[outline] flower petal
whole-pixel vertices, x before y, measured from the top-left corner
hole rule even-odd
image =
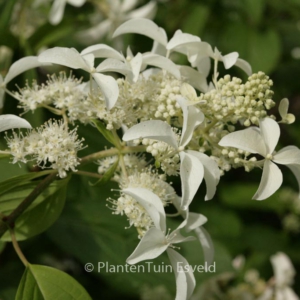
[[[194,132],[195,128],[199,125],[204,121],[204,115],[200,110],[193,106],[186,106],[185,104],[186,100],[182,96],[178,96],[176,99],[177,101],[180,105],[182,109],[183,113],[183,124],[181,137],[180,146],[186,146],[190,141]]]
[[[67,0],[55,0],[51,8],[49,16],[49,20],[50,24],[55,25],[59,24],[61,21],[63,17],[65,7],[66,3]]]
[[[88,47],[82,50],[80,54],[83,55],[89,54],[91,53],[97,58],[112,58],[117,59],[123,61],[125,59],[123,55],[111,47],[104,44],[97,44]]]
[[[155,194],[151,191],[147,189],[143,188],[127,188],[122,190],[122,192],[132,197],[142,206],[143,206],[151,218],[156,228],[160,229],[163,232],[167,231],[166,230],[166,217],[164,208],[161,199]]]
[[[204,169],[202,163],[195,157],[185,152],[180,152],[181,163],[180,166],[181,185],[182,191],[182,200],[181,207],[183,210],[187,210],[189,205],[192,201],[203,179]]]
[[[152,19],[155,17],[157,9],[157,6],[156,1],[151,1],[149,2],[143,6],[140,7],[128,13],[127,17],[130,19],[137,18],[141,18]]]
[[[252,127],[251,127],[244,130],[242,130],[230,133],[222,138],[219,143],[220,146],[227,147],[231,147],[241,149],[247,151],[251,153],[258,153],[262,155],[262,156],[266,156],[267,155],[267,151],[265,143],[260,133],[256,128]]]
[[[209,234],[204,227],[199,227],[194,230],[199,240],[203,250],[205,262],[206,262],[209,267],[213,262],[214,256],[214,246],[211,238]]]
[[[204,215],[196,213],[190,212],[189,211],[186,227],[186,231],[189,232],[203,225],[207,222],[207,218]]]
[[[261,134],[265,142],[266,146],[267,153],[268,153],[272,154],[274,151],[279,139],[280,135],[280,129],[278,123],[274,120],[268,117],[261,120],[260,119],[259,125],[261,130]]]
[[[176,296],[175,300],[180,300],[189,299],[191,295],[192,295],[196,284],[193,272],[191,267],[188,263],[186,259],[177,252],[170,248],[166,250],[173,268],[176,280]]]
[[[168,248],[168,244],[166,243],[165,242],[165,235],[162,231],[158,229],[153,227],[148,230],[141,240],[132,254],[127,258],[126,262],[129,264],[135,264],[141,261],[147,260],[149,259],[153,259],[157,257],[161,254]]]
[[[75,69],[82,69],[88,72],[90,71],[88,68],[86,61],[85,61],[76,49],[72,48],[59,47],[56,47],[45,50],[38,56],[38,61],[45,63],[52,63],[61,65],[69,67]]]
[[[117,28],[113,35],[113,39],[114,38],[120,35],[128,33],[134,33],[144,35],[156,41],[165,46],[167,45],[167,40],[165,35],[161,30],[161,28],[157,26],[154,22],[148,19],[139,18],[135,18],[127,21]]]
[[[246,61],[242,59],[238,58],[235,64],[235,65],[241,69],[249,76],[252,74],[252,69],[250,64]]]
[[[206,193],[205,200],[209,200],[212,199],[215,194],[216,190],[216,186],[218,185],[220,178],[220,170],[217,163],[212,159],[205,154],[196,151],[190,150],[186,151],[186,152],[198,158],[199,160],[202,164],[204,168],[204,180],[205,178],[207,192]]]
[[[130,62],[131,69],[133,74],[133,79],[132,77],[133,82],[136,82],[138,79],[142,65],[143,61],[143,57],[141,53],[138,53],[135,57],[134,56]]]
[[[279,105],[279,109],[278,107],[279,113],[282,119],[281,122],[289,124],[293,123],[295,120],[295,116],[292,114],[288,114],[289,102],[290,101],[286,98],[282,99]]]
[[[166,49],[170,51],[175,50],[175,52],[177,47],[180,53],[181,48],[185,46],[185,44],[187,44],[191,42],[200,42],[201,40],[200,38],[194,35],[186,33],[184,33],[180,30],[177,30],[172,38],[171,38],[166,47]],[[186,51],[184,51],[184,54],[186,54]]]
[[[263,168],[263,172],[261,180],[259,187],[257,191],[253,197],[253,199],[259,200],[263,200],[267,198],[273,194],[278,190],[281,185],[283,180],[282,176],[282,172],[280,170],[274,163],[269,160],[265,160]]]
[[[178,148],[176,137],[170,125],[162,121],[158,120],[150,120],[148,121],[142,122],[138,124],[133,126],[127,130],[123,136],[123,141],[129,141],[142,138],[146,138],[163,141],[176,149]]]
[[[165,57],[152,53],[147,53],[143,55],[143,64],[155,66],[167,71],[168,72],[178,79],[180,79],[180,72],[177,66],[169,59]]]
[[[206,78],[203,74],[192,68],[188,66],[176,66],[178,67],[181,74],[181,76],[184,80],[185,78],[187,82],[195,88],[202,92],[206,92],[208,87]]]
[[[9,129],[18,128],[26,128],[30,129],[32,128],[30,124],[24,119],[14,115],[6,114],[8,115],[1,115],[0,118],[0,132],[5,131]]]
[[[300,164],[300,149],[295,146],[288,146],[286,147],[285,147],[279,151],[274,155],[272,160],[276,163],[285,165],[294,164]]]
[[[28,56],[23,58],[22,58],[13,63],[9,69],[6,76],[4,80],[4,84],[6,84],[14,78],[20,74],[30,69],[38,67],[46,64],[41,63],[36,56]]]
[[[83,5],[86,1],[87,0],[67,0],[67,2],[71,5],[76,6],[74,7],[79,7]]]
[[[128,66],[124,63],[119,60],[110,58],[104,60],[97,66],[96,71],[99,72],[117,72],[122,74],[126,76],[133,77],[132,72]]]
[[[118,85],[115,79],[111,76],[109,76],[97,73],[92,73],[92,75],[94,79],[100,88],[104,96],[106,104],[107,109],[109,110],[114,107],[118,99],[119,94],[119,90]]]
[[[137,5],[138,1],[139,0],[124,0],[123,2],[122,0],[121,10],[122,12],[126,12],[131,10]]]
[[[290,259],[286,254],[282,252],[279,252],[275,255],[271,256],[271,261],[274,272],[276,284],[277,287],[287,286],[293,284],[293,279],[296,274],[295,270]]]
[[[90,29],[80,31],[75,34],[76,38],[78,38],[82,43],[86,44],[90,44],[91,42],[95,42],[100,40],[102,38],[108,33],[110,28],[112,24],[111,20],[107,19],[94,26],[89,28]]]
[[[237,60],[239,55],[238,52],[234,52],[230,53],[224,56],[222,56],[222,60],[225,67],[225,69],[229,69],[230,68],[234,65],[236,64]]]
[[[287,166],[293,173],[296,178],[297,182],[298,182],[299,190],[300,191],[300,166],[298,163],[297,165],[295,164],[291,165],[287,165]],[[300,193],[299,194],[299,199],[300,197]]]

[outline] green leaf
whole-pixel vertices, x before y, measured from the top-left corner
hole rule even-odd
[[[105,126],[101,121],[97,120],[92,120],[92,122],[96,127],[101,134],[105,137],[105,139],[115,146],[117,147],[117,146],[114,135],[113,134],[111,131],[107,130]]]
[[[69,179],[65,179],[54,182],[38,196],[35,200],[16,221],[14,228],[17,240],[24,240],[35,235],[39,234],[47,229],[57,220],[61,213],[65,204],[67,183]],[[8,215],[27,197],[40,181],[36,181],[34,182],[26,182],[17,186],[5,193],[1,193],[0,200],[0,210],[3,214]],[[4,241],[10,241],[11,239],[9,232],[6,232],[1,239]]]
[[[226,53],[236,51],[239,53],[240,58],[247,60],[251,65],[254,72],[262,71],[266,73],[269,73],[273,71],[277,65],[279,61],[282,49],[281,48],[281,43],[279,35],[275,30],[271,29],[264,31],[260,31],[250,27],[241,22],[233,22],[228,24],[220,37],[221,45],[221,49]]]
[[[94,183],[89,183],[91,187],[92,186],[102,186],[107,184],[113,176],[118,166],[119,160],[118,158],[115,162],[105,173],[98,181],[93,184]]]
[[[29,264],[24,273],[19,286],[15,300],[55,300],[59,299],[70,300],[90,300],[91,298],[83,287],[73,278],[69,275],[63,272],[53,268],[47,266],[37,265],[33,265]]]
[[[0,196],[4,194],[10,190],[13,189],[18,186],[23,184],[24,183],[37,178],[50,174],[54,170],[46,170],[48,171],[36,172],[28,173],[23,175],[17,176],[15,176],[7,180],[0,182]]]
[[[7,31],[7,28],[9,28],[9,24],[13,10],[16,0],[12,0],[8,1],[3,1],[0,5],[0,12],[1,10],[0,19],[0,32],[5,31]]]
[[[252,198],[258,188],[258,184],[242,184],[240,183],[238,184],[227,185],[219,189],[219,194],[222,202],[230,206],[231,207],[245,210],[268,211],[274,211],[278,213],[284,209],[280,202],[278,199],[278,192],[267,199],[262,201],[253,200]]]
[[[186,32],[199,36],[204,28],[208,19],[210,11],[208,7],[205,5],[199,4],[197,4],[190,7],[189,11],[190,11],[186,18],[182,28],[183,32]]]
[[[128,227],[128,222],[126,217],[112,215],[106,205],[105,199],[110,195],[110,188],[115,187],[111,184],[100,193],[98,189],[88,189],[88,185],[81,183],[80,191],[75,194],[73,200],[68,202],[60,218],[50,229],[47,234],[56,245],[79,260],[82,264],[82,271],[86,263],[92,263],[95,268],[93,274],[102,278],[105,282],[113,287],[118,286],[118,292],[130,295],[138,295],[139,289],[143,284],[158,285],[163,283],[170,289],[175,288],[174,274],[169,272],[167,274],[162,272],[158,273],[152,272],[153,268],[148,272],[146,266],[146,271],[137,273],[129,272],[124,273],[120,272],[107,272],[104,268],[99,273],[97,269],[99,263],[107,262],[108,265],[126,265],[126,258],[133,252],[139,241],[137,237],[137,230],[133,227],[126,230],[125,227]],[[163,255],[151,262],[156,265],[166,264],[170,264],[166,255]],[[86,178],[79,178],[83,181]],[[69,185],[74,187],[74,183]],[[72,179],[78,180],[77,177]],[[178,224],[176,222],[175,229]]]

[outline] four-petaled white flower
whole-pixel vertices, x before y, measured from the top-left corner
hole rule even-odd
[[[300,150],[294,146],[287,146],[276,153],[274,151],[279,139],[280,133],[280,128],[276,121],[270,118],[266,118],[259,121],[259,128],[253,127],[231,133],[222,138],[218,144],[224,147],[231,147],[240,149],[255,154],[259,154],[264,157],[263,172],[261,181],[258,190],[252,199],[263,200],[275,193],[282,183],[282,173],[275,163],[285,165],[291,169],[300,184]]]
[[[204,154],[193,150],[184,150],[185,146],[190,142],[195,128],[204,121],[204,116],[202,112],[193,106],[186,106],[185,104],[186,100],[182,97],[178,97],[177,101],[180,105],[183,111],[183,125],[180,143],[178,144],[175,134],[169,124],[159,120],[152,120],[143,122],[136,125],[127,130],[123,136],[123,141],[129,141],[141,138],[146,138],[163,141],[175,149],[179,153],[181,161],[180,168],[180,172],[182,183],[182,201],[181,205],[182,209],[186,210],[193,199],[204,177],[206,182],[207,192],[205,199],[208,200],[214,196],[220,176],[220,172],[216,162]]]
[[[5,131],[10,129],[19,128],[25,128],[30,129],[32,128],[30,124],[24,119],[14,115],[6,114],[8,115],[1,115],[0,118],[0,132]]]
[[[172,248],[174,244],[195,240],[193,236],[185,237],[180,234],[180,229],[186,226],[188,220],[184,220],[173,232],[169,233],[166,232],[166,217],[162,203],[162,202],[158,196],[149,190],[142,188],[128,188],[121,191],[134,198],[139,204],[143,206],[154,222],[154,227],[150,228],[143,237],[133,253],[127,258],[126,262],[129,264],[135,264],[142,261],[156,258],[166,251],[172,265],[175,274],[176,280],[177,291],[175,300],[182,300],[189,299],[192,294],[195,287],[195,279],[191,268],[186,259],[173,249]]]
[[[114,106],[118,98],[119,92],[118,84],[115,79],[111,76],[104,75],[99,73],[98,67],[94,68],[94,62],[95,58],[113,58],[121,60],[123,59],[123,56],[118,52],[112,48],[104,44],[98,44],[86,48],[79,53],[76,49],[72,48],[56,47],[46,50],[39,55],[38,58],[39,61],[45,63],[52,63],[61,65],[69,67],[75,69],[81,69],[89,73],[95,81],[100,88],[104,96],[107,108],[110,109]]]

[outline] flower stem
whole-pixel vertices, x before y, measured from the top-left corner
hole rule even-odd
[[[55,180],[57,173],[55,170],[53,173],[51,173],[37,185],[35,189],[20,203],[18,207],[13,210],[8,216],[2,217],[0,224],[0,237],[10,228],[14,227],[15,222],[18,217],[26,210],[41,193]]]
[[[18,256],[24,265],[26,267],[27,267],[29,263],[21,250],[15,236],[14,230],[11,228],[9,228],[10,233],[13,246]]]
[[[98,174],[85,171],[76,171],[78,172],[73,172],[74,175],[78,175],[83,176],[92,177],[100,179],[103,177],[102,175]]]
[[[138,152],[144,152],[145,150],[145,146],[136,146],[132,147],[126,146],[118,150],[117,148],[113,148],[94,153],[84,157],[81,160],[81,166],[92,162],[99,159],[111,156],[115,156],[116,155],[133,153]]]

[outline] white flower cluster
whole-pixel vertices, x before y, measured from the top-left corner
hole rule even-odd
[[[294,146],[288,146],[279,151],[275,151],[280,135],[280,128],[274,116],[268,116],[268,110],[274,106],[271,80],[262,72],[251,75],[251,67],[234,52],[224,55],[199,38],[178,30],[169,41],[164,30],[148,19],[131,19],[116,29],[114,37],[129,33],[143,34],[154,40],[151,52],[133,54],[128,46],[126,56],[106,44],[91,45],[80,52],[73,48],[57,47],[45,50],[37,57],[29,57],[14,63],[4,80],[1,76],[0,89],[5,90],[7,84],[13,77],[30,68],[45,64],[55,64],[85,71],[91,80],[82,83],[78,80],[63,74],[57,77],[51,77],[46,85],[24,88],[16,97],[27,111],[41,105],[64,117],[65,123],[51,121],[38,130],[34,130],[25,136],[16,134],[7,140],[14,162],[35,159],[41,168],[50,167],[58,170],[60,176],[65,177],[68,170],[74,171],[79,162],[76,152],[82,148],[82,140],[78,140],[75,130],[67,132],[67,122],[96,123],[95,119],[100,119],[99,131],[116,147],[114,153],[118,158],[107,158],[99,162],[99,174],[118,181],[121,191],[118,200],[111,200],[115,214],[126,215],[130,225],[136,227],[141,241],[127,261],[131,265],[147,259],[153,259],[166,251],[174,267],[179,262],[190,271],[178,276],[177,287],[178,299],[188,299],[194,290],[195,282],[187,261],[173,248],[175,244],[190,240],[194,237],[183,237],[179,230],[194,231],[205,250],[205,261],[212,262],[213,246],[209,235],[202,226],[208,220],[202,215],[188,211],[202,181],[206,184],[205,201],[214,198],[221,175],[232,168],[244,167],[247,172],[257,167],[263,169],[262,180],[253,199],[262,200],[275,193],[281,185],[283,176],[277,164],[289,166],[300,184],[300,150]],[[178,214],[184,219],[176,230],[167,232],[165,205],[173,203]],[[241,79],[227,75],[219,80],[217,66],[220,60],[227,70],[235,65],[245,71],[249,77],[244,84]],[[279,107],[280,123],[292,124],[294,116],[288,113],[288,99],[283,99]],[[181,175],[181,197],[177,196],[167,180],[167,175]],[[124,155],[135,151],[151,153],[156,171],[151,166],[147,167],[144,158]],[[169,58],[174,51],[187,56],[189,66],[179,66]],[[208,84],[209,65],[210,58],[214,63],[213,80]],[[124,133],[121,141],[116,130],[121,128]],[[123,77],[117,79],[106,72],[118,74]],[[114,174],[109,174],[117,162]]]
[[[30,160],[35,161],[37,165],[43,169],[46,168],[51,168],[57,170],[60,177],[63,178],[67,176],[66,170],[67,171],[71,170],[75,172],[76,170],[76,166],[79,165],[79,160],[77,157],[77,152],[83,148],[82,142],[84,139],[79,140],[75,129],[71,131],[67,130],[63,122],[54,120],[50,120],[41,127],[36,130],[29,131],[25,136],[21,133],[18,135],[14,132],[12,137],[6,136],[7,143],[13,158],[13,163],[19,162],[23,162],[25,163]]]

